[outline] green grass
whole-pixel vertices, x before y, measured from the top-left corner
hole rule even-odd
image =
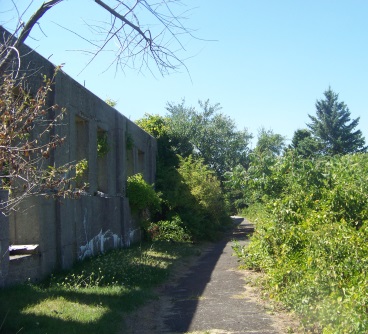
[[[79,333],[114,333],[121,328],[123,315],[155,297],[153,293],[153,288],[166,280],[174,264],[187,256],[197,254],[198,250],[190,244],[168,243],[160,242],[115,251],[78,263],[71,271],[55,274],[49,279],[38,285],[28,284],[0,290],[0,333]]]

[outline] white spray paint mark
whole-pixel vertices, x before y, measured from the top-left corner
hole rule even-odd
[[[105,249],[105,243],[112,239],[114,249],[115,248],[122,247],[123,244],[122,239],[119,235],[115,234],[109,230],[102,232],[102,229],[97,235],[90,240],[84,245],[80,247],[78,258],[80,261],[88,257],[96,255],[100,253],[104,253]]]
[[[79,246],[79,252],[78,259],[82,260],[88,257],[96,255],[99,253],[104,253],[105,249],[106,242],[112,239],[112,247],[117,248],[125,246],[126,247],[130,247],[132,241],[136,240],[136,235],[138,232],[138,237],[140,237],[140,229],[129,229],[128,234],[129,238],[124,245],[123,237],[113,233],[112,231],[108,230],[104,232],[100,231],[96,236],[89,240],[88,241],[87,228],[87,208],[85,208],[83,220],[83,225],[85,233],[85,245]],[[131,226],[134,224],[131,222]]]

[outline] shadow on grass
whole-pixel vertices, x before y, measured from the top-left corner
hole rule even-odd
[[[128,289],[123,287],[103,288],[99,294],[96,289],[65,290],[53,288],[43,289],[30,285],[25,285],[0,291],[0,323],[4,320],[0,333],[89,333],[114,333],[120,324],[122,312],[128,312],[153,297],[152,293],[147,289],[137,287]],[[62,305],[66,305],[67,314],[63,314],[63,309]],[[47,315],[43,314],[47,308]],[[160,272],[164,269],[156,269]],[[78,312],[85,313],[79,315]]]
[[[48,287],[42,287],[42,285],[24,285],[0,290],[0,334],[17,333],[106,333],[115,333],[121,324],[123,313],[128,312],[143,304],[148,300],[155,297],[152,292],[152,288],[165,280],[175,259],[163,256],[169,247],[173,254],[180,253],[179,257],[189,255],[192,251],[189,246],[156,244],[154,248],[156,252],[153,257],[157,256],[160,262],[166,264],[165,269],[153,264],[158,262],[137,265],[136,258],[129,265],[125,265],[124,270],[128,272],[136,285],[132,286],[116,285],[104,287],[97,287],[72,289],[54,284]]]

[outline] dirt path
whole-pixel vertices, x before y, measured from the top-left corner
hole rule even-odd
[[[266,311],[265,306],[260,304],[256,290],[247,284],[247,272],[238,270],[238,263],[231,247],[234,239],[243,244],[247,244],[249,235],[253,229],[250,223],[241,218],[234,218],[234,222],[239,225],[221,241],[210,245],[198,258],[167,284],[159,288],[159,299],[152,302],[127,317],[123,332],[131,334],[166,333],[227,333],[263,333],[272,334],[289,332],[296,324],[288,316],[281,314],[274,314]]]

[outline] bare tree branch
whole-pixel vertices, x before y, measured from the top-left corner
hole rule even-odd
[[[94,37],[102,36],[100,40],[93,41],[93,38],[85,36],[73,29],[57,24],[95,47],[94,51],[83,51],[92,54],[92,58],[88,61],[87,66],[100,54],[102,50],[116,53],[113,58],[119,68],[131,67],[140,70],[144,68],[151,70],[150,65],[151,61],[162,75],[170,73],[185,65],[178,55],[181,50],[185,51],[185,47],[181,40],[184,34],[192,38],[192,34],[182,23],[189,11],[185,9],[180,15],[174,13],[173,6],[183,6],[181,0],[161,0],[149,2],[145,0],[91,0],[99,6],[102,11],[111,15],[111,22],[101,22],[96,25],[88,24]],[[18,16],[18,25],[13,36],[19,35],[15,44],[11,46],[17,49],[26,40],[35,24],[40,25],[40,20],[47,11],[64,0],[51,0],[45,1],[29,19],[25,24],[21,21],[24,13],[20,14],[16,6],[16,2],[12,0]],[[5,69],[9,66],[9,61],[17,55],[10,48],[2,46],[3,50],[7,50],[6,58],[0,57],[0,73],[4,73]],[[40,26],[41,31],[45,34],[45,30]],[[141,23],[142,16],[146,22]],[[144,16],[145,11],[150,16]],[[116,46],[114,50],[111,46]]]
[[[9,65],[9,64],[14,56],[14,50],[18,50],[20,45],[22,45],[26,39],[29,35],[31,31],[34,26],[48,10],[59,3],[64,0],[48,0],[42,4],[40,8],[34,13],[25,25],[21,22],[21,18],[19,18],[19,23],[18,28],[24,26],[20,34],[11,48],[9,45],[1,45],[0,48],[1,53],[6,52],[5,56],[0,58],[0,74],[3,74]]]
[[[0,85],[0,178],[1,188],[9,191],[9,197],[7,201],[0,202],[0,213],[5,214],[16,208],[19,203],[29,196],[45,196],[57,198],[64,197],[74,197],[80,191],[72,188],[73,175],[70,170],[76,167],[72,164],[67,164],[63,166],[54,166],[51,157],[51,153],[64,143],[64,138],[57,135],[53,130],[57,126],[59,126],[65,110],[55,105],[47,106],[47,97],[52,88],[54,78],[49,79],[45,77],[42,85],[35,94],[30,94],[26,88],[25,76],[15,80],[11,74],[3,75]]]

